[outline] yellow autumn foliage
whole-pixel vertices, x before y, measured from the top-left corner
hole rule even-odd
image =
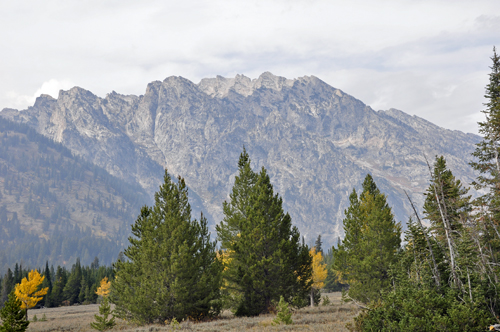
[[[15,285],[15,294],[18,299],[22,302],[21,309],[28,309],[33,307],[46,295],[48,291],[48,287],[37,290],[42,283],[45,277],[41,276],[39,272],[35,270],[31,270],[28,275],[28,278],[24,277],[20,283]]]
[[[233,252],[230,250],[218,250],[216,254],[217,254],[217,259],[222,259],[223,267],[223,272],[224,272],[228,271],[229,265],[232,260],[231,253]],[[223,284],[220,289],[224,289],[228,287],[228,281],[225,277],[223,283]]]
[[[110,291],[111,283],[106,276],[101,280],[100,285],[101,286],[97,289],[96,294],[103,297],[107,297],[109,295]]]
[[[224,271],[228,270],[228,266],[232,260],[231,253],[233,252],[230,250],[218,250],[216,253],[218,259],[221,259],[222,257],[222,262],[224,267]]]
[[[312,277],[313,283],[312,287],[316,289],[320,289],[324,287],[324,282],[327,276],[327,271],[326,264],[323,263],[323,259],[321,251],[317,252],[314,247],[310,250],[310,254],[312,258]]]

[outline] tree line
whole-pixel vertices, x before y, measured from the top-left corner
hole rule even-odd
[[[99,260],[96,256],[94,260],[89,266],[82,266],[78,258],[69,270],[63,266],[51,267],[46,261],[45,268],[36,270],[44,277],[43,281],[40,285],[40,288],[47,288],[47,294],[38,302],[38,306],[53,307],[58,307],[63,305],[84,304],[89,304],[96,303],[98,298],[97,290],[103,278],[114,279],[114,271],[112,266],[103,266],[99,264]],[[21,283],[23,278],[28,278],[29,270],[16,263],[14,271],[9,268],[5,274],[0,279],[0,306],[1,308],[8,299],[10,293],[14,291],[16,285]]]

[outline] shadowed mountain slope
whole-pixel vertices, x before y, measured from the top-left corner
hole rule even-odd
[[[118,178],[112,176],[103,169],[72,155],[67,148],[39,134],[26,125],[13,123],[5,119],[0,119],[0,272],[17,262],[25,266],[38,267],[43,266],[47,260],[56,265],[72,264],[78,256],[84,264],[90,264],[96,256],[103,264],[110,264],[125,246],[130,232],[130,225],[136,218],[140,211],[141,206],[149,202],[149,197],[139,185],[132,185]]]

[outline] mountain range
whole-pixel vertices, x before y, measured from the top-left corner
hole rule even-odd
[[[376,111],[357,99],[313,76],[288,79],[267,72],[254,79],[241,75],[231,78],[220,77],[203,79],[197,84],[181,77],[174,76],[148,84],[144,95],[123,95],[113,91],[102,98],[79,87],[60,92],[57,99],[42,94],[27,110],[2,109],[0,117],[29,126],[42,135],[62,144],[77,156],[106,170],[112,175],[134,185],[140,185],[151,197],[162,181],[164,167],[173,175],[183,176],[189,188],[190,199],[195,216],[203,210],[212,227],[222,219],[222,202],[227,199],[236,174],[238,157],[244,146],[249,154],[254,169],[266,168],[276,191],[283,197],[284,207],[309,244],[321,233],[325,245],[333,245],[343,234],[341,221],[348,204],[348,197],[353,188],[359,188],[366,174],[371,173],[380,189],[385,193],[397,219],[404,224],[412,212],[404,194],[405,189],[418,206],[422,206],[429,176],[425,158],[432,164],[436,155],[443,155],[454,174],[468,186],[476,176],[468,164],[476,144],[481,138],[476,135],[442,128],[423,119],[395,109]]]

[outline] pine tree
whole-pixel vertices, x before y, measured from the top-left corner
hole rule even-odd
[[[14,281],[14,277],[12,272],[9,267],[6,274],[2,281],[2,285],[0,295],[0,305],[6,302],[8,299],[9,294],[11,293],[14,288],[15,284]]]
[[[79,257],[77,258],[76,263],[73,265],[71,273],[64,287],[63,292],[64,299],[68,301],[71,304],[77,303],[79,301],[79,297],[81,285],[82,277],[82,271]]]
[[[314,247],[316,252],[321,252],[323,254],[322,246],[321,233],[317,238],[315,243],[315,247]]]
[[[499,157],[500,147],[500,57],[497,55],[495,47],[493,51],[491,71],[489,75],[489,83],[486,88],[485,98],[487,99],[487,103],[485,103],[486,109],[482,111],[486,116],[486,121],[479,123],[479,133],[483,135],[483,140],[476,145],[476,149],[473,155],[477,160],[470,163],[472,167],[481,173],[476,182],[476,186],[480,188],[488,187],[490,191],[488,198],[495,206],[494,214],[499,214],[498,204],[500,195],[500,161]],[[500,220],[497,216],[496,220]]]
[[[104,331],[112,328],[116,325],[115,321],[115,317],[111,314],[111,308],[107,296],[104,296],[101,303],[99,307],[99,315],[96,314],[94,315],[95,321],[90,324],[93,329],[100,331]]]
[[[26,314],[24,310],[20,309],[22,304],[20,300],[19,301],[13,291],[8,295],[8,301],[4,305],[4,306],[0,311],[0,317],[2,321],[2,325],[0,325],[0,332],[23,332],[28,328],[29,322],[26,318]]]
[[[334,268],[341,278],[341,280],[349,285],[347,297],[363,303],[379,300],[383,292],[389,288],[390,284],[389,268],[396,260],[396,254],[400,247],[401,225],[395,222],[392,212],[386,201],[386,196],[380,192],[369,173],[363,183],[363,191],[358,199],[355,189],[349,197],[351,204],[345,212],[344,224],[345,238],[334,251]]]
[[[65,287],[67,280],[67,276],[64,268],[58,266],[56,272],[53,290],[51,293],[51,296],[50,301],[52,306],[60,306],[64,299],[63,295],[63,291]]]
[[[482,244],[490,252],[492,267],[496,265],[494,276],[496,282],[500,281],[498,277],[500,273],[499,265],[500,261],[500,164],[499,158],[500,148],[500,58],[494,46],[493,51],[491,71],[489,75],[489,83],[486,87],[486,92],[485,97],[488,103],[485,103],[486,109],[482,111],[486,117],[485,122],[479,122],[479,133],[483,135],[483,140],[476,145],[476,151],[472,154],[476,159],[469,164],[481,174],[473,184],[477,189],[484,188],[489,190],[489,192],[475,201],[481,212],[481,216],[479,222],[482,226]]]
[[[176,184],[170,177],[165,171],[164,183],[155,195],[155,205],[151,207],[144,206],[132,229],[133,236],[129,238],[130,244],[124,253],[128,259],[115,262],[116,278],[112,285],[111,301],[116,304],[116,312],[118,317],[129,319],[143,323],[162,323],[173,318],[181,320],[187,317],[197,319],[218,314],[220,310],[220,296],[222,264],[216,255],[215,242],[211,242],[206,220],[202,215],[199,221],[191,219],[191,210],[188,200],[188,191],[184,181],[180,176]]]
[[[20,268],[18,264],[18,263],[15,264],[14,273],[14,283],[17,284],[21,282],[22,278],[22,267]]]
[[[88,288],[88,284],[86,279],[85,276],[82,276],[80,286],[80,292],[78,296],[78,302],[81,303],[85,302],[86,296],[86,292]]]
[[[286,325],[293,324],[293,322],[291,318],[292,314],[292,313],[289,308],[288,303],[284,300],[283,296],[280,296],[280,299],[277,308],[277,313],[276,317],[273,321],[272,325],[281,325],[281,323],[285,324]]]
[[[247,212],[250,203],[249,198],[257,180],[257,174],[251,169],[249,156],[244,147],[238,162],[238,174],[235,179],[229,202],[225,201],[223,204],[224,220],[218,225],[216,227],[218,238],[223,249],[231,248],[241,232],[242,224],[247,220]]]
[[[266,312],[270,309],[272,302],[278,301],[282,295],[288,303],[302,303],[310,288],[311,282],[311,259],[307,247],[300,244],[300,235],[296,227],[292,227],[290,216],[282,210],[282,199],[274,192],[268,175],[264,167],[258,175],[251,170],[249,156],[244,149],[238,162],[239,174],[236,178],[229,202],[224,203],[224,210],[225,218],[217,228],[218,235],[223,247],[229,256],[225,277],[229,284],[237,294],[235,314],[239,316],[251,316]]]
[[[445,229],[443,225],[443,217],[449,224],[449,229],[452,236],[456,237],[459,233],[472,208],[470,200],[471,195],[468,195],[468,188],[463,188],[461,181],[455,178],[451,171],[447,168],[446,161],[443,156],[436,157],[430,184],[425,194],[426,198],[424,205],[424,215],[432,224],[431,228],[441,240],[445,240]]]
[[[456,261],[457,255],[457,249],[456,244],[462,236],[462,231],[471,211],[470,196],[467,195],[469,188],[463,188],[461,182],[455,178],[451,171],[447,168],[444,156],[437,157],[431,174],[431,182],[425,194],[426,198],[424,205],[424,212],[425,218],[431,222],[431,231],[441,246],[447,248],[447,257],[450,262],[449,266],[453,284],[458,282]]]
[[[48,290],[47,294],[46,295],[42,300],[40,303],[43,306],[50,307],[51,305],[50,301],[52,288],[52,283],[50,270],[48,265],[48,261],[46,261],[46,265],[44,273],[44,279],[42,285],[43,288],[47,288]]]

